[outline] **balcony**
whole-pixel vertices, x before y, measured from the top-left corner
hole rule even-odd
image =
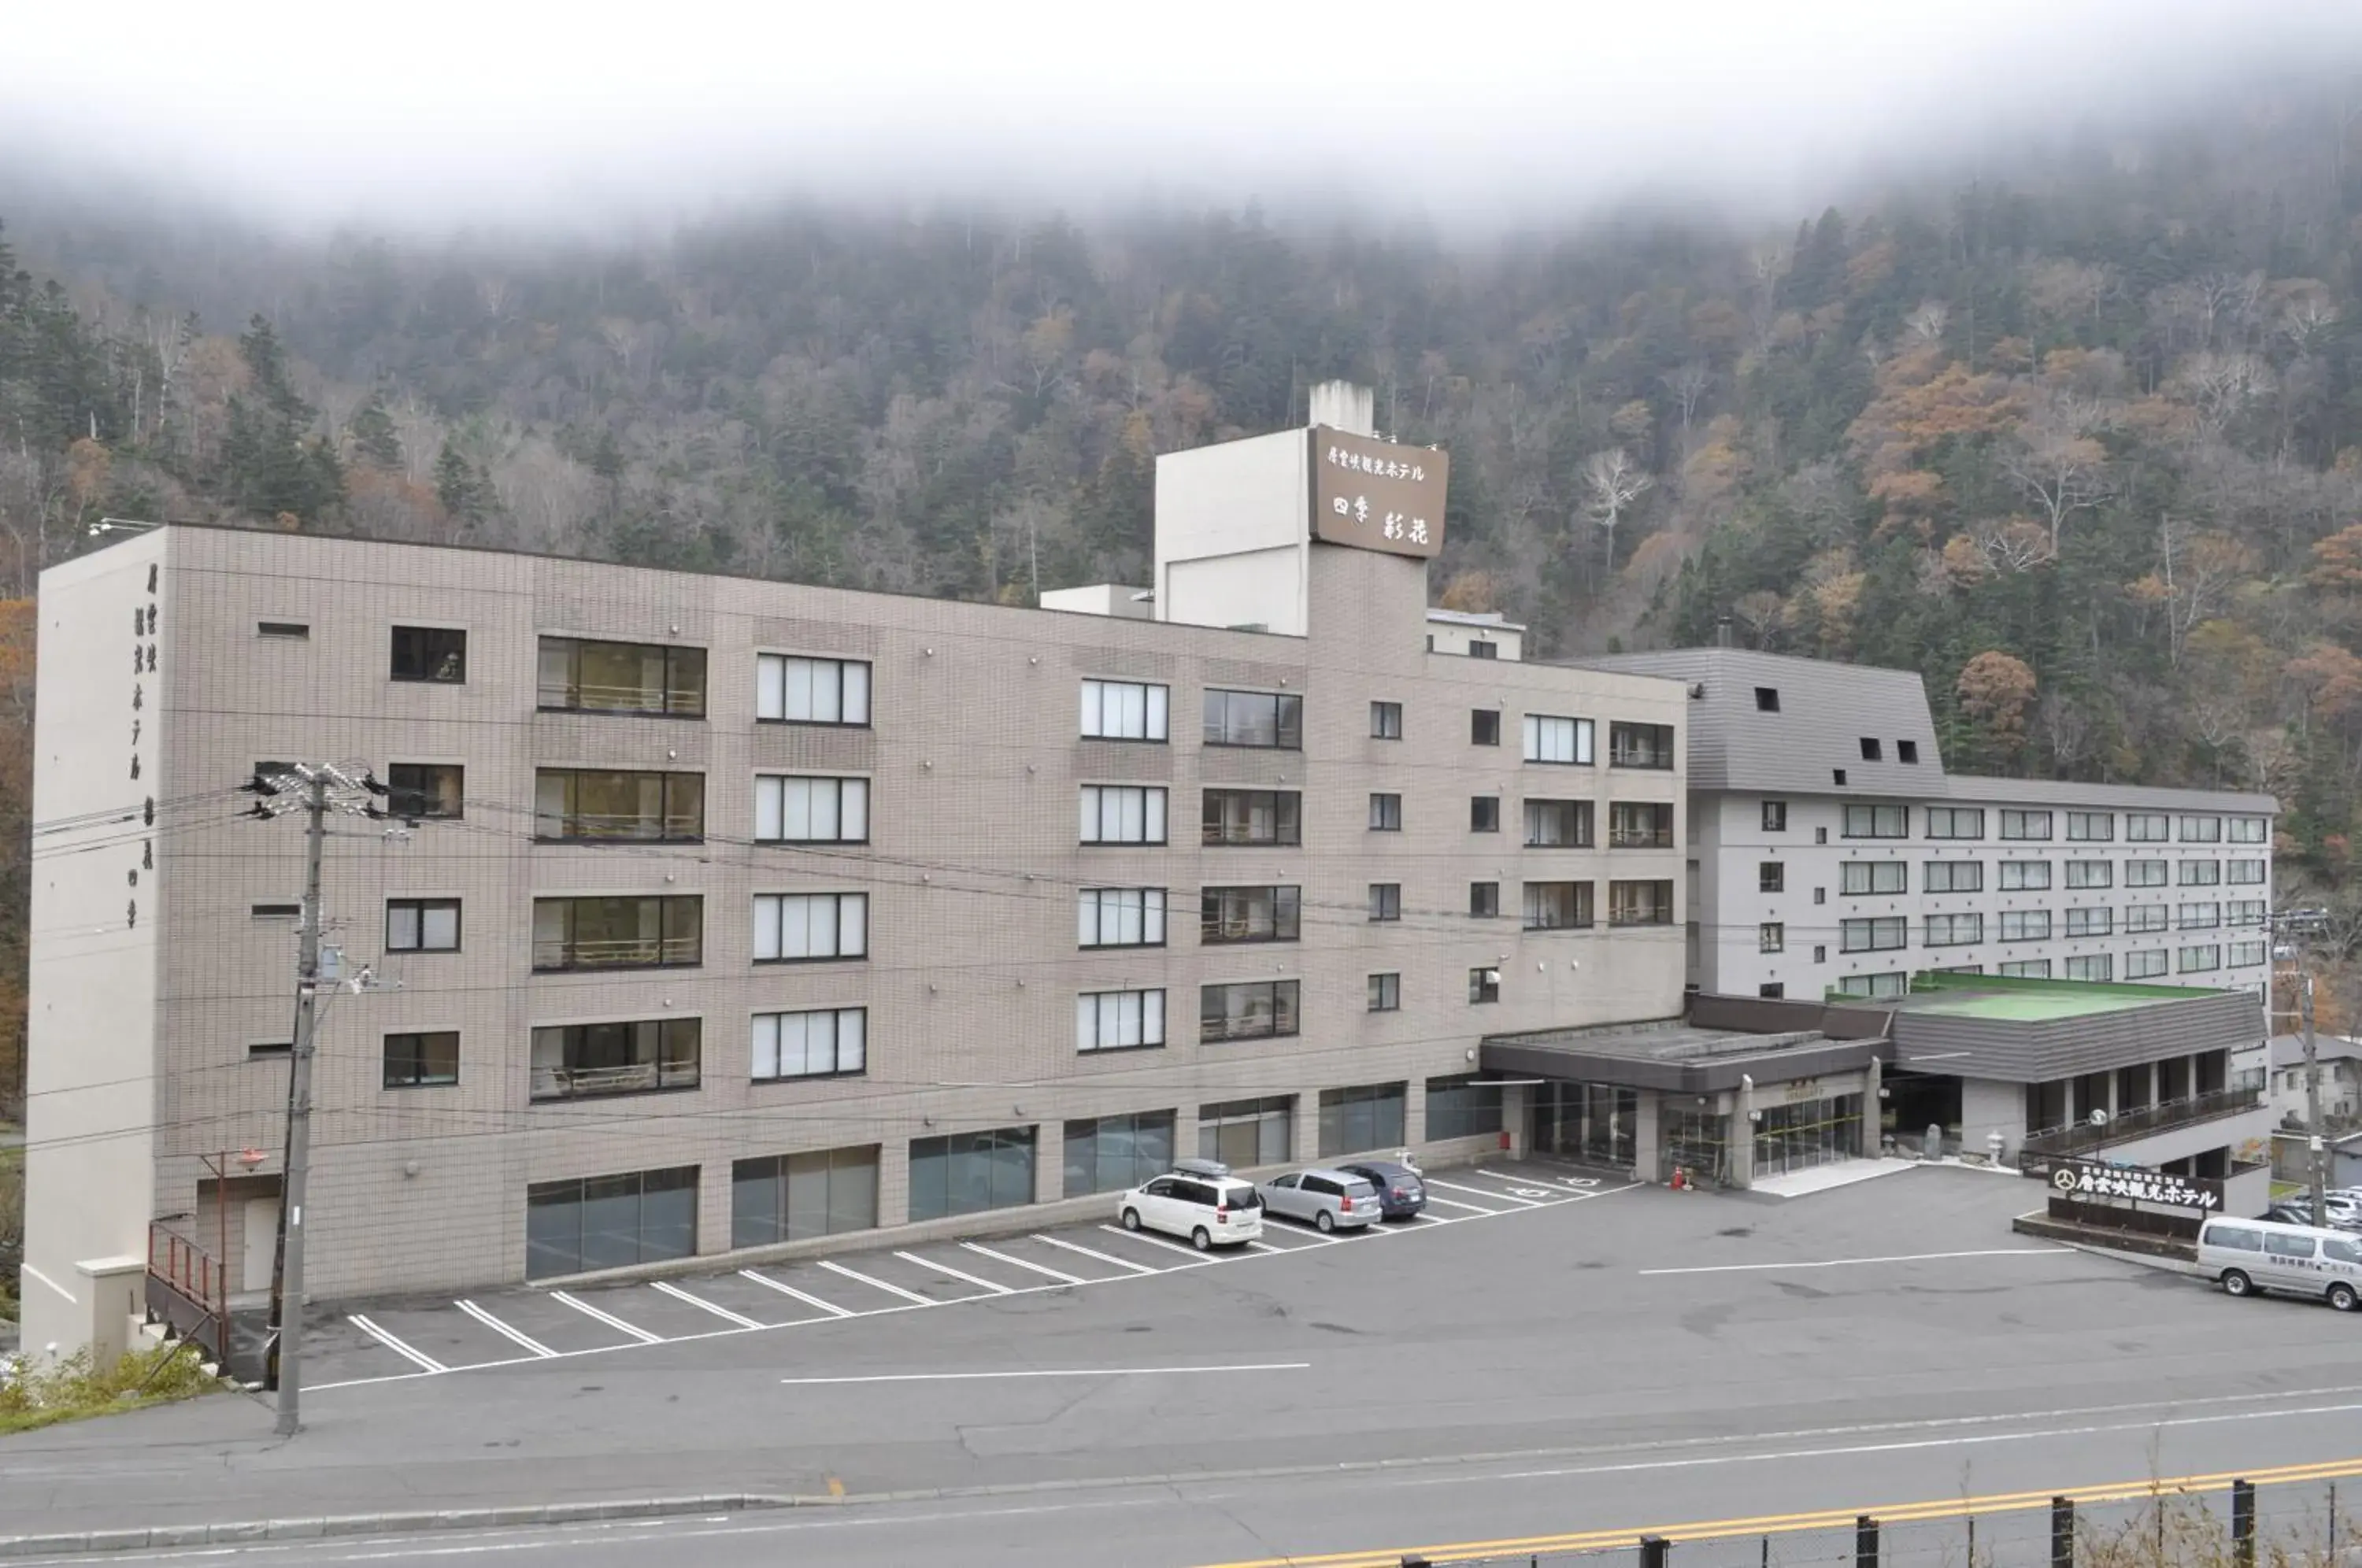
[[[2029,1134],[2019,1147],[2019,1169],[2029,1172],[2054,1157],[2087,1157],[2101,1150],[2184,1127],[2259,1110],[2263,1106],[2264,1086],[2260,1073],[2243,1074],[2228,1088],[2138,1108],[2110,1118],[2104,1124],[2074,1123]]]
[[[1671,829],[1642,826],[1615,826],[1610,829],[1610,848],[1637,848],[1669,849],[1675,846],[1674,834]]]
[[[640,1062],[572,1068],[538,1066],[534,1069],[531,1099],[541,1101],[651,1093],[663,1090],[696,1088],[700,1081],[699,1065],[694,1062]]]

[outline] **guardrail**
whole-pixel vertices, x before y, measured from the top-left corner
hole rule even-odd
[[[2243,1082],[2219,1090],[2135,1109],[2114,1116],[2103,1124],[2074,1123],[2027,1135],[2021,1146],[2018,1159],[2022,1170],[2050,1157],[2073,1156],[2137,1138],[2258,1108],[2263,1102],[2262,1084]]]

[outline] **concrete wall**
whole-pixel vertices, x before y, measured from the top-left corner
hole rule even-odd
[[[2003,1158],[2014,1157],[2025,1137],[2025,1085],[1972,1077],[1961,1079],[1960,1149],[1964,1154],[1983,1154],[1990,1153],[1989,1134],[1997,1132],[2003,1135]],[[1923,1130],[1901,1129],[1906,1132]]]
[[[1294,430],[1159,456],[1156,460],[1155,516],[1156,618],[1168,623],[1225,627],[1259,624],[1275,635],[1302,635],[1307,632],[1310,486],[1310,442],[1306,431]]]

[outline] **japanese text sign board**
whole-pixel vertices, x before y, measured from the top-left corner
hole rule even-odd
[[[2144,1167],[2116,1166],[2082,1160],[2052,1160],[2051,1186],[2060,1197],[2081,1200],[2120,1199],[2214,1212],[2222,1210],[2224,1199],[2222,1183],[2212,1179],[2183,1177]]]
[[[1431,559],[1441,548],[1449,457],[1440,450],[1402,446],[1323,426],[1312,427],[1312,536],[1324,542]]]

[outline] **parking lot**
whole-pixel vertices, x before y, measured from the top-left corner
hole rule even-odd
[[[905,1314],[1032,1294],[1109,1285],[1195,1269],[1235,1269],[1335,1246],[1416,1245],[1420,1234],[1482,1220],[1505,1220],[1622,1190],[1628,1184],[1557,1166],[1506,1161],[1428,1174],[1429,1209],[1418,1217],[1329,1236],[1274,1216],[1258,1242],[1207,1254],[1162,1235],[1127,1232],[1114,1223],[1112,1193],[1107,1223],[1076,1223],[971,1242],[939,1242],[626,1284],[484,1290],[452,1299],[356,1303],[324,1313],[305,1339],[308,1384],[315,1392],[631,1351],[655,1345],[793,1330],[812,1324]]]

